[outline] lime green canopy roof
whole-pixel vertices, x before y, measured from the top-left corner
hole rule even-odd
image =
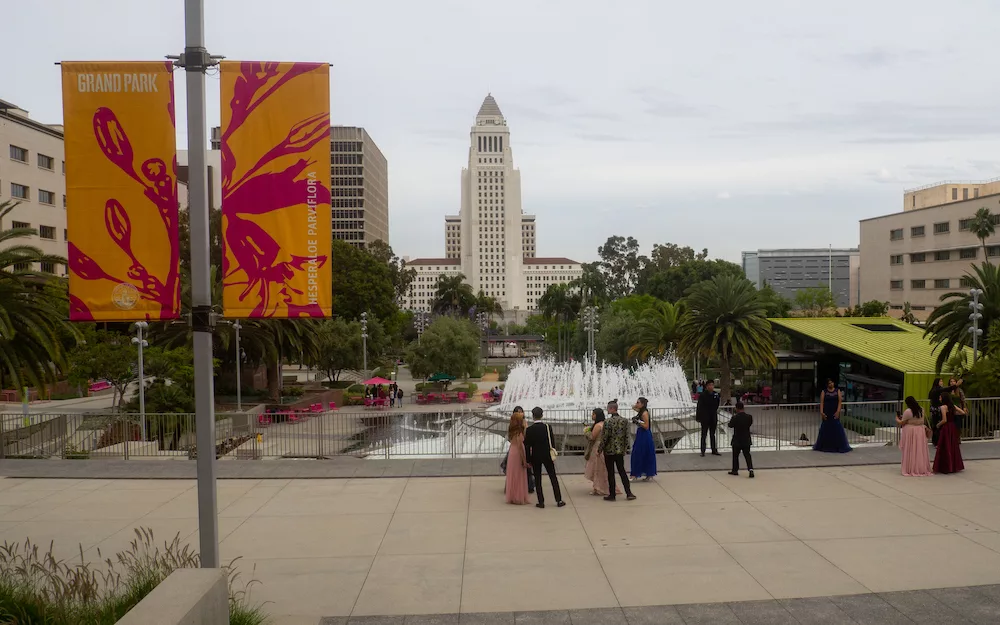
[[[843,318],[789,318],[769,319],[772,324],[823,343],[902,373],[933,373],[937,370],[936,355],[929,339],[924,337],[924,329],[886,317],[872,318],[847,317]],[[896,330],[879,330],[872,327],[895,326]]]

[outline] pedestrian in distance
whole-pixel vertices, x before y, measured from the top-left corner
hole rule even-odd
[[[710,438],[712,455],[720,456],[717,447],[718,412],[720,405],[720,395],[714,389],[714,381],[708,380],[704,386],[704,392],[699,395],[696,411],[696,421],[701,425],[701,456],[704,457],[706,452],[706,438]]]
[[[536,507],[545,508],[543,488],[541,480],[541,471],[543,466],[549,477],[558,507],[564,507],[565,503],[562,498],[554,461],[556,454],[550,429],[548,425],[542,422],[543,416],[543,409],[537,406],[532,409],[532,416],[534,423],[526,429],[524,441],[525,451],[529,462],[532,466],[535,482],[537,501]]]
[[[750,478],[755,478],[750,448],[752,444],[750,430],[753,423],[752,415],[745,412],[745,404],[738,400],[735,406],[737,412],[731,418],[728,423],[728,427],[733,430],[731,442],[732,448],[732,470],[728,473],[735,476],[739,474],[739,455],[742,453],[746,463]]]
[[[608,501],[616,501],[616,494],[615,469],[620,477],[628,501],[637,499],[631,490],[629,479],[624,466],[624,457],[629,451],[629,421],[618,414],[618,407],[617,400],[613,400],[607,404],[608,414],[603,428],[602,437],[609,488],[609,494],[603,498]]]

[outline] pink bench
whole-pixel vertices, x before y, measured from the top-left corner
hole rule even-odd
[[[100,380],[89,385],[89,392],[97,392],[105,390],[112,388],[112,385],[108,381],[104,380]]]

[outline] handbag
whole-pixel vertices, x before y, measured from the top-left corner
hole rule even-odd
[[[589,461],[594,450],[596,446],[596,441],[592,440],[588,442],[584,455],[585,461]]]
[[[558,458],[558,453],[556,449],[552,446],[553,442],[553,438],[551,432],[551,430],[548,424],[546,424],[549,446],[550,444],[550,458],[553,462]]]

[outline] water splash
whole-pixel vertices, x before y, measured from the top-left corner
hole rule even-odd
[[[510,371],[499,408],[508,413],[516,405],[522,405],[529,409],[534,406],[552,409],[583,410],[605,406],[608,401],[616,399],[625,406],[629,406],[640,396],[648,397],[650,408],[693,408],[690,389],[679,362],[673,354],[653,360],[631,369],[590,360],[558,363],[552,358],[537,359],[515,365]]]

